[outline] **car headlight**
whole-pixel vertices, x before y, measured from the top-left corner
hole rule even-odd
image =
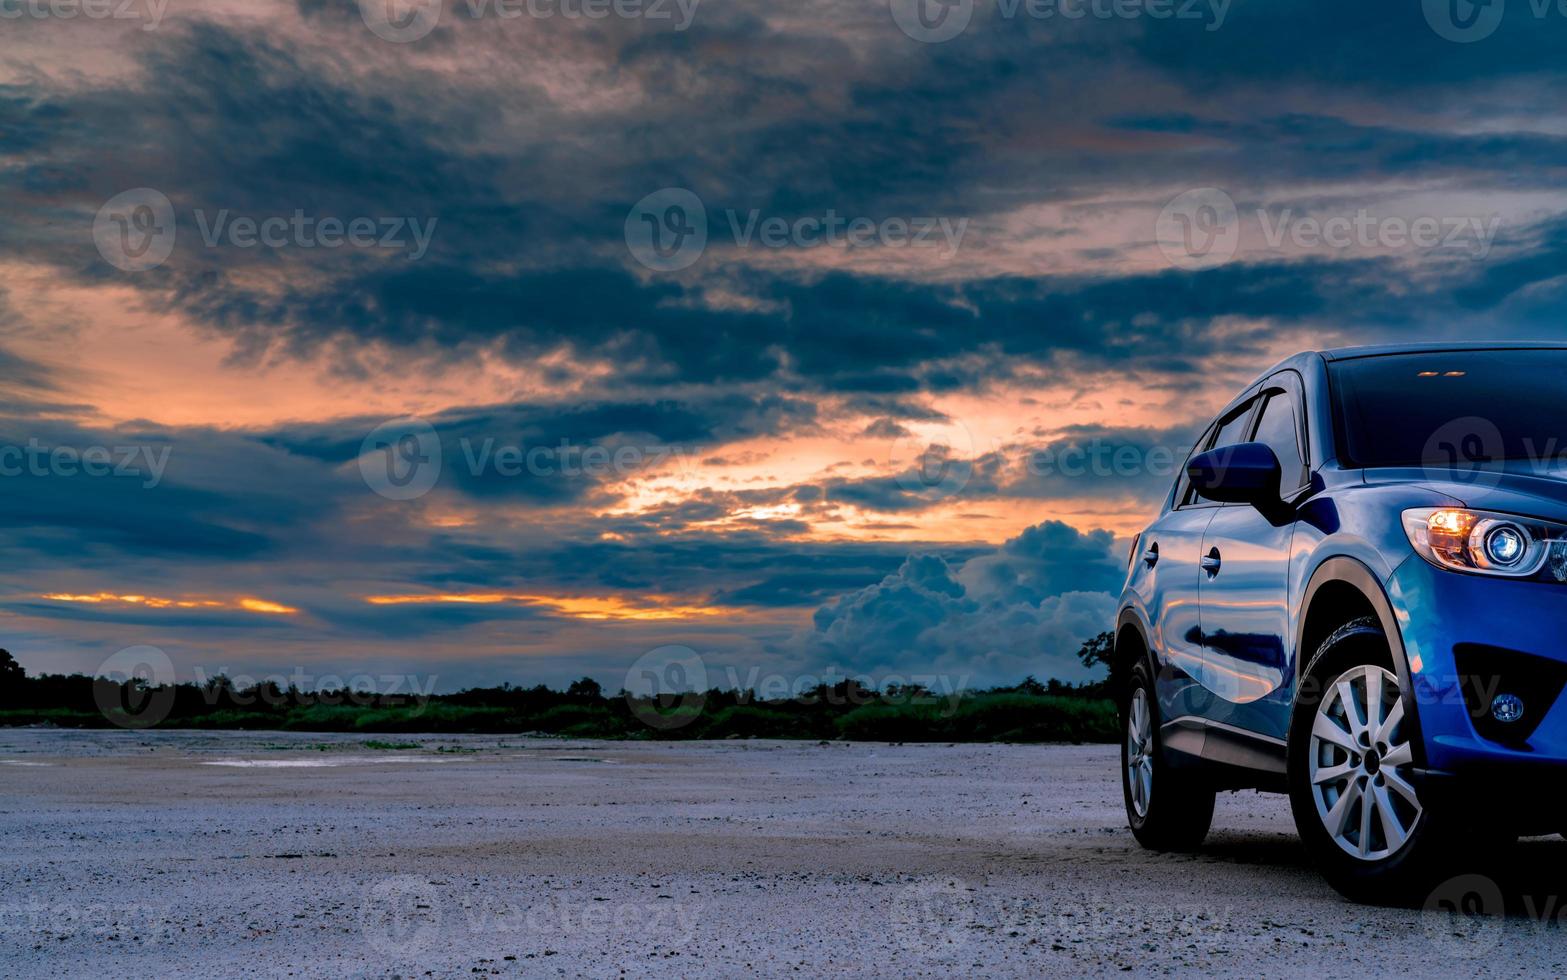
[[[1532,518],[1461,508],[1417,508],[1403,512],[1403,524],[1411,544],[1422,557],[1438,567],[1467,572],[1519,578],[1535,578],[1546,581],[1567,582],[1567,526]]]

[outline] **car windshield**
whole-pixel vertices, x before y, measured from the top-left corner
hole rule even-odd
[[[1488,350],[1410,353],[1329,362],[1341,461],[1350,466],[1413,466],[1464,467],[1504,460],[1524,460],[1547,465],[1567,456],[1567,350]]]

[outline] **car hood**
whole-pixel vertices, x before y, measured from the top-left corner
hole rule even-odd
[[[1401,471],[1409,477],[1418,472],[1421,476],[1413,481],[1449,496],[1469,507],[1535,517],[1567,523],[1567,467],[1556,465],[1547,466],[1531,461],[1517,461],[1449,474],[1428,468],[1420,471]],[[1368,471],[1367,482],[1383,482]],[[1381,471],[1381,475],[1394,479],[1393,471]]]

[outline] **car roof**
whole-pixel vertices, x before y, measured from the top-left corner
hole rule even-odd
[[[1567,349],[1567,343],[1542,341],[1536,342],[1435,343],[1363,346],[1338,348],[1317,351],[1325,360],[1333,361],[1411,353],[1435,353],[1498,350]]]

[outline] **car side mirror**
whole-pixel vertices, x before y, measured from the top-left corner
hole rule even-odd
[[[1213,449],[1193,457],[1188,464],[1187,472],[1190,483],[1199,496],[1211,501],[1226,503],[1246,503],[1263,506],[1279,502],[1281,467],[1275,452],[1265,443],[1249,442]]]

